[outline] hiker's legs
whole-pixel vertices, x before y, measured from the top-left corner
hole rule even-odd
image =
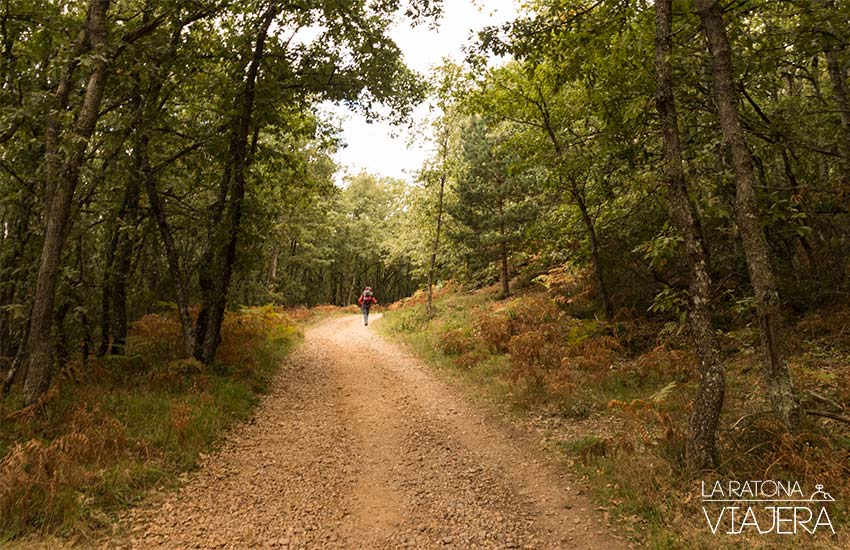
[[[369,308],[363,308],[362,312],[363,310],[364,325],[368,325]]]

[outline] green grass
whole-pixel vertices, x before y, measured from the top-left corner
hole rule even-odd
[[[598,445],[604,441],[601,438],[595,435],[589,435],[580,438],[562,443],[561,446],[564,452],[576,456],[581,456],[584,451]]]

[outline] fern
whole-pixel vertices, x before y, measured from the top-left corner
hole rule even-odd
[[[661,403],[677,388],[677,384],[674,380],[650,396],[650,400],[654,403]]]

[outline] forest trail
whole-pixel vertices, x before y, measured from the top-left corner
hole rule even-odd
[[[304,344],[295,351],[253,420],[234,430],[220,451],[207,457],[179,491],[154,499],[149,506],[132,511],[124,521],[125,535],[108,542],[108,548],[538,548],[618,548],[626,545],[610,532],[600,512],[581,496],[574,480],[560,471],[509,427],[488,418],[437,377],[420,360],[363,325],[358,315],[326,320],[308,330]]]

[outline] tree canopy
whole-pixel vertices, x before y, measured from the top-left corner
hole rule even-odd
[[[850,102],[847,89],[849,3],[827,0],[752,3],[532,0],[515,22],[483,30],[468,47],[465,63],[446,62],[427,80],[409,69],[387,31],[400,13],[411,24],[436,21],[441,3],[430,0],[280,3],[274,0],[166,2],[160,0],[52,2],[10,0],[0,7],[0,352],[10,385],[24,372],[26,402],[33,403],[49,386],[53,372],[73,355],[122,353],[129,323],[150,311],[173,308],[180,317],[185,355],[214,363],[223,317],[234,305],[273,302],[286,305],[351,304],[363,286],[372,285],[384,303],[452,278],[473,287],[499,283],[503,296],[554,268],[585,270],[593,280],[594,314],[613,327],[629,311],[664,319],[672,332],[687,327],[700,354],[702,385],[690,426],[690,456],[696,464],[713,464],[713,432],[723,399],[722,360],[710,334],[751,322],[760,335],[765,389],[777,418],[791,428],[799,421],[796,390],[787,365],[788,317],[847,298],[850,245]],[[435,152],[410,183],[361,172],[336,186],[338,130],[317,108],[322,101],[340,102],[372,119],[384,116],[401,123],[426,98],[434,103],[436,116],[426,134]]]
[[[26,370],[26,400],[32,403],[49,385],[59,342],[59,364],[71,353],[121,353],[129,321],[170,301],[179,312],[186,354],[208,363],[213,362],[227,305],[277,299],[290,303],[346,300],[367,274],[395,287],[388,297],[410,291],[404,257],[391,255],[362,217],[378,217],[375,223],[390,224],[391,197],[374,203],[388,211],[358,212],[357,197],[333,188],[335,168],[330,156],[339,145],[334,127],[316,113],[320,101],[340,102],[373,118],[382,105],[401,122],[425,93],[424,80],[405,66],[400,51],[386,33],[399,10],[412,22],[437,17],[440,3],[427,0],[404,2],[181,2],[93,0],[89,2],[5,2],[0,17],[2,37],[2,139],[0,193],[0,222],[3,228],[0,252],[0,354],[10,369],[9,382],[20,369]],[[366,178],[353,179],[352,186],[371,184],[370,193],[391,185]],[[323,283],[337,288],[308,288]]]

